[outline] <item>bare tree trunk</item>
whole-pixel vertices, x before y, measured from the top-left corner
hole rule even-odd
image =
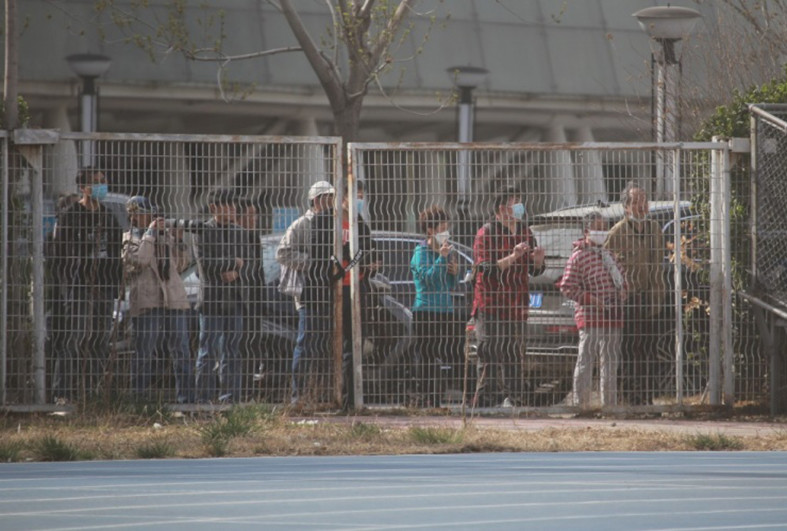
[[[333,109],[334,123],[334,135],[342,137],[345,144],[357,140],[359,132],[360,116],[363,101],[362,98],[358,98],[349,104],[339,109]]]
[[[14,130],[18,124],[18,107],[17,103],[18,89],[18,64],[16,18],[16,0],[5,0],[5,52],[4,89],[4,99],[5,117],[4,124],[7,130]]]

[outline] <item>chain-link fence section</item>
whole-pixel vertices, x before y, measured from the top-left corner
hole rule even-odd
[[[753,273],[758,287],[776,301],[787,305],[787,211],[784,207],[787,202],[787,190],[784,186],[784,177],[787,173],[787,125],[784,121],[787,117],[787,106],[767,106],[768,116],[755,114],[755,144],[756,172],[752,175],[755,194],[753,198],[753,218],[756,229],[753,244]]]
[[[8,157],[8,200],[4,205],[9,248],[4,296],[7,300],[5,398],[7,404],[61,403],[82,402],[98,397],[189,403],[243,402],[253,400],[280,403],[306,396],[316,403],[334,401],[336,382],[331,341],[316,342],[297,367],[300,396],[293,395],[293,353],[299,343],[299,314],[291,295],[280,292],[280,262],[308,276],[298,253],[311,252],[316,235],[290,241],[290,255],[276,257],[284,232],[311,206],[307,198],[312,183],[341,184],[340,142],[331,138],[298,138],[97,134],[93,135],[41,133],[17,137]],[[329,290],[309,291],[308,282],[301,302],[331,311]],[[332,255],[333,233],[321,237],[329,246],[323,252]],[[316,319],[320,333],[330,330],[325,319]],[[87,156],[88,166],[77,168]]]
[[[355,179],[364,183],[362,222],[370,228],[375,266],[362,273],[368,284],[360,283],[361,314],[364,318],[358,358],[362,361],[363,401],[366,405],[584,408],[653,407],[708,403],[711,358],[721,367],[720,348],[713,353],[711,335],[722,336],[721,309],[710,309],[712,255],[710,233],[720,227],[709,215],[708,182],[720,178],[720,166],[713,167],[712,150],[726,156],[723,144],[669,146],[643,145],[542,145],[350,144],[349,157]],[[715,326],[709,315],[720,316]]]

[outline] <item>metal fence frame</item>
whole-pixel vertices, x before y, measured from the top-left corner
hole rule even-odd
[[[540,151],[645,150],[664,155],[663,164],[675,190],[679,190],[681,154],[685,151],[707,151],[711,156],[710,232],[713,242],[711,246],[711,292],[710,403],[714,405],[734,403],[735,397],[732,344],[729,220],[729,197],[730,145],[725,142],[656,144],[650,143],[488,144],[378,143],[352,143],[347,146],[347,175],[343,176],[341,140],[336,138],[300,138],[239,136],[57,133],[50,131],[23,131],[15,131],[13,137],[0,132],[2,140],[2,215],[0,271],[5,281],[8,270],[8,218],[9,154],[11,149],[26,149],[32,152],[60,141],[90,142],[103,140],[233,142],[254,141],[288,143],[310,143],[329,144],[334,151],[334,180],[340,200],[342,180],[347,179],[350,194],[354,194],[356,181],[364,178],[363,154],[364,150],[405,151],[445,150],[450,152],[467,153],[477,150],[523,149]],[[35,296],[43,289],[43,273],[40,269],[43,256],[43,237],[40,229],[42,208],[40,201],[32,202],[33,228],[33,305],[31,313],[35,325],[32,356],[37,360],[34,365],[35,392],[31,407],[42,407],[46,404],[44,379],[43,348],[43,298]],[[6,290],[4,286],[0,291],[0,405],[6,406],[8,348],[6,327],[8,305]],[[353,362],[356,407],[364,407],[363,388],[362,341],[359,330],[355,330],[353,340]],[[681,374],[683,350],[681,320],[677,318],[675,327],[677,384],[676,395],[677,403],[682,406]],[[354,320],[361,320],[357,272],[353,270],[351,281]],[[355,219],[355,203],[350,201],[351,248],[354,255],[358,246]],[[42,196],[40,172],[33,172],[31,197]],[[680,223],[674,223],[676,256],[680,256]],[[335,357],[340,358],[340,330],[334,334]],[[341,309],[338,303],[334,310],[339,324]],[[674,194],[675,212],[677,217],[679,196]],[[340,238],[336,238],[335,253],[340,254]],[[334,376],[337,381],[342,377],[338,365]],[[676,284],[680,287],[680,275],[676,274]],[[677,305],[680,294],[678,289],[675,294]]]
[[[183,142],[227,144],[236,143],[319,146],[329,149],[333,166],[329,171],[329,179],[341,189],[342,177],[342,160],[341,139],[337,137],[299,137],[223,135],[175,135],[116,133],[81,133],[77,132],[61,133],[55,130],[17,130],[12,133],[0,132],[2,143],[2,181],[3,189],[0,207],[2,218],[2,254],[0,258],[0,272],[5,283],[0,289],[0,372],[0,405],[10,407],[47,408],[46,389],[46,370],[44,346],[46,327],[44,314],[43,189],[41,165],[45,150],[62,142],[76,142],[85,149],[97,142]],[[7,395],[8,367],[8,311],[7,288],[9,236],[8,232],[10,159],[12,150],[23,152],[25,160],[34,167],[30,174],[30,189],[32,225],[32,242],[31,309],[29,318],[32,325],[32,350],[34,389],[32,403],[9,405]],[[334,376],[333,386],[339,394],[340,368]],[[340,316],[340,306],[334,310]],[[335,358],[341,359],[340,349]]]
[[[365,178],[364,158],[365,152],[376,151],[402,154],[414,152],[443,151],[457,153],[457,165],[467,164],[468,155],[475,151],[519,150],[542,151],[604,151],[615,150],[650,151],[655,154],[657,167],[662,179],[655,189],[670,190],[674,204],[675,220],[679,218],[679,195],[672,190],[681,190],[680,173],[681,154],[690,151],[706,151],[710,156],[710,229],[711,245],[710,286],[711,292],[709,401],[711,405],[731,404],[735,401],[732,335],[731,269],[729,243],[729,188],[731,144],[715,138],[713,142],[693,143],[610,143],[522,144],[398,143],[350,143],[347,147],[350,186]],[[682,386],[683,348],[683,326],[680,311],[675,317],[676,400],[679,407],[684,407]],[[354,331],[353,354],[355,377],[356,408],[364,405],[362,383],[363,375],[360,331]],[[457,192],[456,203],[467,201],[461,195],[468,187],[468,169],[457,168]],[[675,267],[674,305],[681,307],[681,268]],[[353,274],[353,316],[360,316],[360,302],[356,274]],[[681,256],[681,223],[673,223],[676,256]],[[357,233],[352,236],[352,253],[357,251]],[[355,214],[352,210],[349,215],[354,218]]]

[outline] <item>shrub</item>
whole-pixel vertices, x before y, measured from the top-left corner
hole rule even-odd
[[[138,458],[145,459],[159,459],[171,457],[175,456],[175,449],[169,442],[161,440],[163,441],[153,441],[155,442],[145,444],[137,448],[135,453]]]
[[[409,431],[410,438],[415,442],[421,444],[433,445],[440,444],[456,444],[462,442],[463,436],[463,432],[448,428],[430,428],[412,427]]]
[[[697,450],[710,451],[716,451],[739,450],[743,449],[743,444],[740,439],[733,437],[729,437],[721,433],[714,434],[716,435],[706,434],[699,434],[687,436],[686,441],[691,447]]]
[[[16,441],[4,441],[0,443],[0,462],[15,462],[19,460],[23,443]]]
[[[43,461],[74,461],[92,459],[91,453],[84,450],[81,450],[57,437],[49,435],[37,441],[34,445],[34,451],[38,460]]]

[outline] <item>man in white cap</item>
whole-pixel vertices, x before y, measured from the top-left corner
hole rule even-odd
[[[276,259],[282,266],[298,272],[302,277],[302,291],[294,299],[299,318],[297,339],[293,353],[292,372],[292,387],[291,404],[297,404],[303,401],[309,376],[328,378],[327,363],[330,340],[330,289],[330,264],[322,264],[312,259],[315,238],[312,232],[312,222],[317,214],[333,207],[335,195],[335,188],[328,181],[318,181],[311,186],[308,192],[309,208],[305,214],[297,219],[289,226],[276,251]]]

